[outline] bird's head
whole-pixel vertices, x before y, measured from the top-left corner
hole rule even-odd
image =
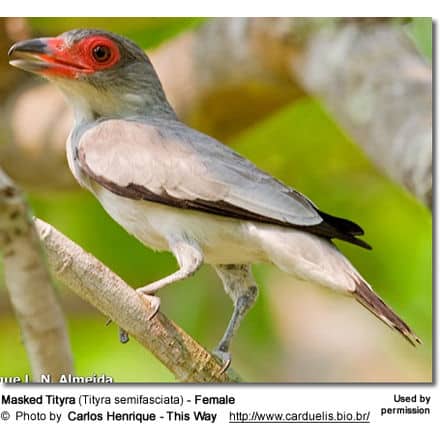
[[[44,76],[59,86],[73,106],[78,119],[94,119],[100,117],[112,117],[148,115],[175,115],[167,101],[160,81],[148,57],[135,43],[119,35],[99,30],[81,29],[66,32],[55,38],[40,38],[19,42],[13,45],[9,51],[9,56],[13,58],[10,65]]]

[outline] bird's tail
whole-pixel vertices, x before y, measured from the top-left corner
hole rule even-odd
[[[406,323],[377,295],[343,254],[328,240],[303,231],[298,231],[290,229],[264,225],[260,225],[251,232],[257,236],[266,254],[266,258],[280,269],[301,279],[309,280],[336,291],[348,293],[383,322],[400,333],[414,346],[421,342]]]
[[[357,279],[356,282],[356,288],[353,294],[356,300],[376,316],[383,322],[400,333],[414,346],[423,342],[420,339],[402,319],[389,307],[382,300],[371,288],[365,281]]]

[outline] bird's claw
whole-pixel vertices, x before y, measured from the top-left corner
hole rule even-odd
[[[220,360],[222,364],[222,369],[221,367],[220,374],[226,373],[225,372],[227,371],[231,364],[231,354],[228,352],[223,351],[218,349],[217,349],[212,352],[212,354],[219,360]]]
[[[129,336],[128,334],[123,328],[119,327],[119,339],[120,343],[124,344],[128,342],[129,342]],[[106,321],[105,326],[108,326],[114,321],[110,318]]]
[[[128,342],[129,342],[129,336],[127,332],[123,329],[120,326],[119,331],[119,337],[120,343],[125,344]]]
[[[147,318],[149,321],[153,319],[157,314],[160,308],[160,304],[161,302],[160,298],[154,295],[154,292],[146,292],[141,289],[143,288],[141,288],[136,290],[136,291],[140,296],[142,300],[146,305],[148,309],[148,310],[152,309],[152,312],[150,312],[148,317]]]

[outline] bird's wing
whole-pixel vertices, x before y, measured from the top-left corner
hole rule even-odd
[[[257,168],[250,162],[213,139],[180,123],[155,125],[142,122],[125,120],[105,120],[86,130],[77,142],[77,155],[81,169],[92,179],[109,190],[125,197],[148,200],[182,208],[193,209],[224,216],[296,227],[316,227],[319,235],[346,239],[322,218],[327,215],[322,213],[305,197]],[[326,216],[346,223],[346,232],[349,236],[362,234],[362,230],[353,222]]]

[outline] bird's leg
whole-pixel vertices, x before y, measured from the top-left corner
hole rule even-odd
[[[159,280],[137,289],[137,292],[141,294],[142,299],[146,300],[150,306],[153,300],[153,304],[154,310],[148,319],[152,319],[158,312],[160,304],[160,298],[154,296],[156,291],[177,281],[185,279],[192,275],[199,269],[203,262],[203,255],[198,245],[195,243],[187,239],[179,239],[177,240],[171,240],[170,243],[171,250],[175,256],[179,265],[179,270],[170,275]]]
[[[251,269],[250,265],[219,265],[214,267],[223,282],[225,290],[234,302],[234,311],[224,334],[214,353],[224,362],[224,371],[228,368],[231,361],[231,357],[229,352],[231,341],[247,311],[250,309],[255,302],[258,294],[258,288],[252,275]]]

